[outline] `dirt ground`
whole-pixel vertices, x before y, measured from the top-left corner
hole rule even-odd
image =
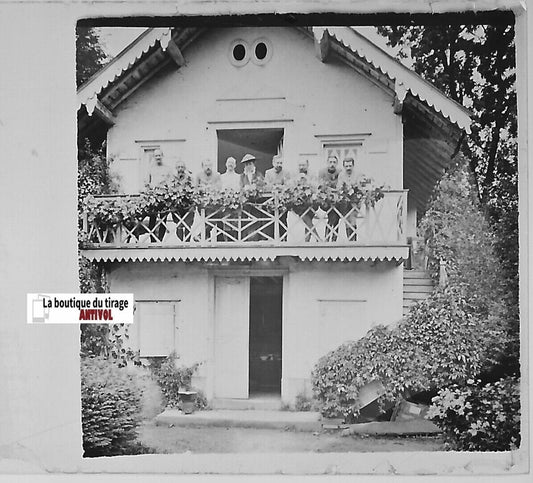
[[[147,422],[141,428],[139,440],[157,453],[180,453],[189,451],[195,453],[219,453],[318,452],[381,452],[404,451],[438,451],[443,449],[442,439],[436,436],[396,437],[360,436],[362,435],[342,436],[337,432],[325,431],[318,433],[263,429],[208,427],[177,427],[157,426],[152,422]]]

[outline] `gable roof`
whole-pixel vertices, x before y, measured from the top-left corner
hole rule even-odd
[[[389,81],[394,83],[392,89],[401,97],[405,98],[406,93],[413,95],[469,134],[471,121],[469,111],[459,104],[445,96],[442,92],[356,31],[349,27],[311,27],[312,31],[319,41],[326,35],[336,40],[346,49],[357,55],[368,63],[368,67],[388,77]],[[151,50],[158,45],[164,53],[173,37],[173,28],[149,28],[78,89],[78,109],[84,104],[91,115],[98,97],[104,89],[117,80],[138,63]],[[390,89],[391,85],[379,76],[375,76],[386,87]]]
[[[121,76],[129,69],[133,67],[138,61],[158,43],[164,51],[170,41],[172,32],[170,28],[150,28],[145,31],[124,49],[106,65],[96,73],[78,89],[77,95],[78,101],[78,109],[84,104],[87,108],[88,112],[92,115],[98,95],[103,91],[102,90]]]
[[[440,178],[457,149],[465,133],[470,133],[471,118],[468,110],[448,97],[435,87],[359,33],[349,27],[296,27],[314,41],[319,61],[328,62],[328,56],[333,55],[387,93],[393,101],[394,113],[403,115],[404,125],[404,188],[410,189],[410,196],[419,211],[423,211],[436,182]],[[167,65],[174,62],[178,69],[185,61],[187,47],[205,32],[206,28],[190,27],[166,28],[149,28],[83,85],[78,90],[78,131],[80,136],[97,125],[102,126],[102,121],[109,126],[114,123],[113,110],[153,76]]]
[[[398,95],[403,96],[406,91],[431,107],[469,134],[471,124],[470,113],[466,108],[448,97],[433,85],[376,45],[354,29],[347,27],[330,27],[322,28],[314,27],[315,35],[320,35],[328,34],[348,49],[363,59],[374,69],[386,75],[395,85],[394,89]]]

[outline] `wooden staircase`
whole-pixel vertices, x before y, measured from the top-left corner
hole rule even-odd
[[[405,316],[409,311],[411,306],[422,300],[423,300],[429,297],[433,290],[433,282],[430,277],[428,272],[424,270],[404,270],[403,280],[403,315]]]

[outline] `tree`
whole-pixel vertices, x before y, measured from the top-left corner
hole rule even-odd
[[[471,170],[475,175],[480,199],[486,206],[491,196],[497,195],[494,184],[499,175],[516,173],[515,158],[503,155],[502,151],[509,150],[509,145],[516,144],[517,122],[515,76],[514,26],[510,25],[432,25],[428,26],[390,26],[378,27],[378,32],[387,38],[390,47],[399,47],[399,58],[412,57],[414,70],[433,84],[451,98],[472,111],[474,120],[471,134],[464,145],[463,151],[469,160]]]
[[[496,233],[496,251],[501,261],[509,291],[509,304],[518,306],[518,248],[517,131],[517,104],[515,88],[515,68],[514,27],[510,25],[429,25],[425,26],[388,26],[378,27],[378,32],[387,38],[390,47],[399,47],[399,58],[412,57],[414,70],[454,100],[470,109],[473,114],[472,134],[468,136],[461,150],[469,162],[470,168],[475,177],[476,190],[484,211]]]
[[[107,57],[100,44],[98,36],[94,28],[82,27],[76,27],[76,82],[78,88],[102,67],[107,62]]]

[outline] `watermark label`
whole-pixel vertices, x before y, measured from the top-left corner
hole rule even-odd
[[[134,295],[129,293],[82,294],[76,293],[32,293],[27,295],[27,324],[133,324],[134,310]]]

